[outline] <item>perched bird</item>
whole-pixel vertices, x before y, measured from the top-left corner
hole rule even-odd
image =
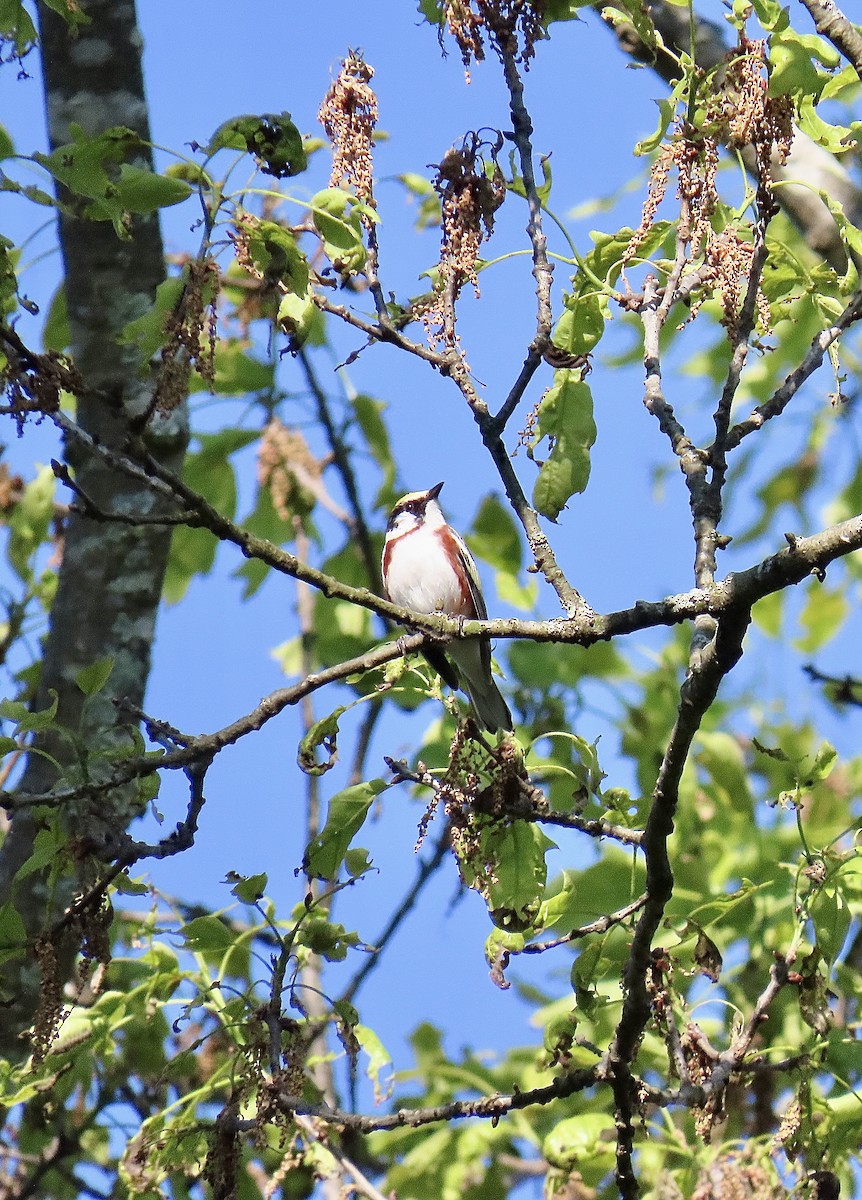
[[[389,516],[382,562],[382,576],[386,595],[395,604],[425,614],[439,612],[468,619],[485,619],[487,614],[475,563],[462,538],[446,521],[437,499],[444,483],[439,483],[427,491],[407,494],[398,501]],[[481,722],[490,733],[514,729],[510,712],[492,677],[490,643],[487,638],[451,641],[444,649],[428,647],[424,653],[449,687],[464,687]]]

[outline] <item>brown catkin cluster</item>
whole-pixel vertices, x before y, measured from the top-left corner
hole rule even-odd
[[[477,134],[468,134],[460,147],[454,147],[445,154],[432,181],[442,205],[442,239],[437,281],[433,298],[421,315],[431,344],[441,342],[449,348],[455,347],[454,306],[465,284],[471,283],[479,296],[477,265],[480,246],[493,232],[495,214],[505,198],[505,183],[495,158],[499,145],[490,148],[494,167],[487,172],[481,150],[484,144]]]
[[[544,36],[542,21],[544,6],[539,0],[442,0],[441,9],[446,27],[457,43],[465,68],[485,58],[485,39],[487,35],[498,49],[502,46],[510,48],[512,38],[519,38],[515,54],[518,60],[528,65],[533,56],[536,41]]]
[[[163,414],[172,413],[185,399],[188,392],[188,382],[192,366],[211,387],[215,380],[215,351],[217,335],[217,302],[220,280],[217,264],[212,258],[192,259],[187,265],[185,286],[179,301],[165,323],[165,341],[161,353],[161,361],[154,393],[153,409]]]
[[[701,1172],[690,1200],[776,1200],[787,1196],[786,1190],[769,1172],[764,1166],[754,1161],[744,1153],[732,1152],[719,1157]]]
[[[710,220],[717,203],[716,177],[718,160],[716,139],[681,122],[671,139],[663,146],[651,169],[647,197],[643,205],[641,221],[623,254],[623,264],[631,262],[653,225],[658,209],[666,194],[671,170],[675,167],[678,175],[677,197],[680,201],[679,238],[690,245],[691,255],[697,255],[708,240],[711,231]]]
[[[729,228],[709,240],[705,258],[711,270],[711,286],[720,298],[724,315],[723,322],[731,336],[735,335],[741,308],[747,290],[754,250],[753,244],[741,240],[734,229]],[[755,300],[759,322],[763,333],[768,335],[771,331],[771,319],[768,301],[759,287]]]
[[[0,514],[9,515],[14,509],[23,497],[25,488],[24,478],[18,474],[11,474],[7,463],[0,463]]]
[[[83,381],[75,366],[59,352],[51,351],[41,354],[35,353],[26,348],[13,331],[0,326],[0,350],[6,360],[0,371],[0,384],[6,393],[10,407],[13,411],[20,436],[28,415],[34,414],[39,416],[56,412],[60,406],[62,391],[77,394],[83,389]]]
[[[273,418],[264,429],[258,453],[257,474],[259,485],[269,491],[275,510],[282,519],[288,522],[308,514],[313,504],[313,495],[322,472],[322,464],[315,458],[302,434],[285,426],[278,418]]]
[[[85,909],[77,923],[80,942],[80,960],[78,966],[78,983],[80,987],[92,982],[101,975],[97,968],[106,968],[111,962],[110,930],[113,920],[113,908],[107,896],[101,896],[96,902]]]
[[[358,199],[369,204],[373,203],[373,173],[372,140],[378,117],[377,97],[369,84],[375,72],[357,52],[351,52],[343,62],[340,70],[325,97],[318,113],[318,118],[332,144],[333,161],[329,187],[334,188],[345,187],[352,190]]]
[[[721,119],[728,144],[735,147],[752,146],[756,154],[761,191],[768,191],[771,186],[771,168],[773,153],[779,163],[785,163],[789,155],[794,134],[792,101],[789,95],[768,96],[768,47],[764,40],[750,40],[741,34],[738,46],[729,54],[722,99]]]
[[[751,147],[757,160],[757,204],[762,219],[769,220],[775,208],[772,193],[772,163],[787,161],[793,137],[793,103],[789,95],[769,96],[768,56],[766,42],[748,39],[741,33],[738,45],[729,53],[720,91],[709,105],[702,129],[680,121],[670,139],[662,148],[653,166],[641,220],[623,255],[623,264],[632,262],[653,225],[659,207],[666,194],[671,171],[675,168],[678,175],[677,199],[681,202],[677,237],[688,246],[690,260],[703,256],[705,288],[719,296],[723,311],[723,322],[731,338],[737,334],[742,303],[746,295],[754,251],[753,244],[731,226],[716,234],[711,223],[718,201],[716,178],[720,140],[735,148]],[[756,300],[758,322],[763,334],[771,333],[769,304],[759,287]],[[694,304],[691,316],[696,315],[699,305]]]
[[[62,977],[55,946],[48,937],[37,938],[34,948],[34,952],[40,973],[40,988],[38,1006],[31,1033],[31,1042],[34,1063],[38,1063],[44,1060],[68,1014],[68,1010],[64,1002]]]
[[[240,1112],[240,1103],[232,1096],[216,1118],[203,1170],[203,1176],[212,1189],[213,1200],[232,1200],[236,1195],[241,1158],[241,1145],[240,1138],[236,1125]]]

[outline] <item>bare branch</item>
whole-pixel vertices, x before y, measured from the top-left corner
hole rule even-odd
[[[511,950],[507,952],[510,956],[539,954],[594,934],[603,934],[616,925],[622,923],[643,908],[647,900],[646,893],[636,900],[613,913],[605,915],[586,925],[578,927],[559,937],[548,941],[527,943],[521,950]]]
[[[417,1128],[425,1125],[469,1118],[482,1118],[494,1121],[508,1113],[566,1098],[594,1085],[597,1081],[597,1067],[578,1069],[559,1075],[550,1084],[520,1092],[481,1097],[474,1100],[458,1100],[439,1105],[413,1109],[402,1109],[388,1115],[370,1116],[310,1104],[301,1097],[282,1093],[278,1097],[278,1105],[281,1111],[288,1115],[298,1114],[311,1116],[323,1122],[359,1132],[405,1128]],[[254,1121],[237,1121],[237,1129],[248,1129],[256,1127]]]
[[[325,432],[335,466],[341,478],[350,509],[350,532],[356,538],[366,570],[369,586],[376,592],[382,591],[378,558],[374,551],[350,457],[349,448],[334,422],[327,397],[306,351],[302,348],[298,353],[298,358],[315,401],[318,418]],[[374,228],[373,224],[369,229],[369,238]]]

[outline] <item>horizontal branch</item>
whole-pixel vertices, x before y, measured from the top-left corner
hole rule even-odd
[[[256,731],[286,708],[297,704],[306,696],[326,685],[384,664],[404,654],[421,649],[425,639],[421,634],[414,634],[382,645],[364,654],[308,676],[291,687],[279,689],[263,699],[255,709],[220,730],[194,738],[182,735],[185,744],[161,754],[154,752],[126,761],[107,779],[45,793],[21,796],[13,792],[0,792],[0,807],[10,810],[35,807],[59,807],[82,797],[95,798],[140,776],[162,769],[186,769],[198,761],[210,759],[221,750],[251,732]],[[163,729],[165,723],[155,722],[156,727]]]
[[[479,622],[438,614],[423,614],[392,604],[365,588],[355,588],[313,567],[264,538],[259,537],[226,518],[178,478],[148,458],[143,465],[92,440],[60,412],[52,417],[65,433],[82,441],[95,453],[131,475],[148,481],[160,494],[180,499],[194,514],[192,524],[209,529],[218,539],[235,545],[245,557],[261,561],[281,573],[309,584],[328,598],[345,600],[439,641],[486,636],[586,646],[640,630],[683,623],[705,614],[717,617],[736,608],[748,607],[765,596],[801,581],[810,573],[821,574],[833,560],[862,548],[862,517],[853,518],[807,537],[793,537],[790,547],[746,570],[728,575],[722,582],[652,602],[638,601],[631,607],[602,616],[588,609],[575,609],[569,616],[547,620],[495,619]],[[862,292],[856,299],[862,314]]]
[[[577,1069],[558,1076],[548,1085],[527,1090],[478,1098],[474,1100],[457,1100],[444,1104],[420,1108],[402,1109],[390,1114],[378,1116],[365,1115],[308,1103],[301,1097],[280,1093],[277,1098],[278,1108],[288,1116],[299,1114],[309,1116],[328,1124],[364,1133],[402,1128],[416,1128],[426,1125],[468,1118],[484,1118],[495,1121],[510,1112],[567,1098],[594,1085],[597,1081],[597,1067]],[[257,1123],[253,1121],[237,1121],[237,1130],[254,1129]]]
[[[420,650],[429,635],[436,641],[487,635],[584,646],[655,627],[671,626],[706,615],[718,618],[737,613],[746,613],[757,600],[800,582],[812,574],[821,577],[830,563],[862,547],[862,515],[805,538],[787,535],[789,547],[742,572],[730,574],[722,582],[654,602],[637,602],[633,607],[606,615],[586,614],[544,621],[509,619],[464,622],[447,616],[417,614],[382,601],[364,589],[355,589],[300,563],[290,554],[283,557],[302,567],[301,577],[323,578],[326,595],[350,600],[403,624],[417,627],[419,631],[379,646],[355,658],[313,674],[290,687],[271,693],[251,712],[218,731],[189,739],[188,744],[160,755],[154,753],[124,762],[110,779],[73,788],[23,797],[11,792],[0,792],[0,806],[12,810],[23,807],[56,806],[80,797],[100,795],[131,780],[160,769],[181,769],[215,754],[247,734],[257,730],[288,706],[326,685],[375,668],[411,652]],[[276,558],[282,553],[264,539],[251,539],[268,548]],[[614,830],[597,830],[599,836],[617,836]],[[632,841],[636,831],[625,831]]]

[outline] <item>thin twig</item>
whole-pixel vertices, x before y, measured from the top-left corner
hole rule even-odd
[[[365,1196],[369,1200],[390,1200],[373,1185],[352,1160],[347,1157],[337,1144],[328,1140],[316,1128],[311,1118],[295,1113],[294,1119],[297,1126],[310,1138],[323,1144],[341,1166],[345,1174],[349,1175],[353,1182],[353,1190]],[[341,1185],[341,1181],[335,1180],[338,1187],[338,1194],[343,1194],[344,1190]]]
[[[594,934],[604,934],[616,925],[623,922],[643,908],[648,898],[646,893],[636,900],[613,913],[605,915],[586,925],[574,929],[562,936],[548,941],[529,943],[520,950],[510,950],[511,955],[522,954],[529,955],[542,953]]]
[[[748,417],[734,425],[729,431],[726,441],[727,450],[732,450],[746,437],[760,429],[767,421],[781,414],[802,385],[822,363],[825,353],[847,328],[862,318],[862,288],[853,296],[835,323],[815,336],[804,359],[787,377],[784,382],[767,401],[756,407]],[[706,453],[711,454],[711,447]]]
[[[356,538],[365,567],[369,586],[376,592],[381,592],[380,568],[377,556],[374,551],[347,445],[340,431],[336,428],[329,406],[328,399],[313,367],[310,357],[304,349],[300,349],[297,356],[315,401],[318,418],[325,432],[335,466],[340,476],[350,509],[350,532]]]
[[[754,244],[746,292],[732,337],[732,356],[724,386],[714,413],[715,437],[709,453],[710,477],[706,486],[698,495],[698,510],[695,514],[697,537],[696,579],[699,586],[713,582],[715,577],[718,529],[723,507],[723,491],[727,474],[726,448],[732,407],[748,354],[749,342],[756,320],[757,302],[763,272],[767,259],[766,230],[771,214],[767,196],[755,228]]]

